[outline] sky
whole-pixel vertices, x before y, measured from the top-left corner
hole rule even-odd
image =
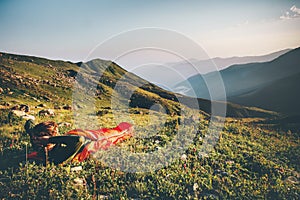
[[[0,51],[5,52],[39,56],[48,58],[75,61],[83,61],[97,45],[118,34],[130,30],[146,27],[153,27],[170,30],[177,32],[189,38],[202,47],[209,57],[224,57],[254,55],[261,55],[288,48],[300,47],[300,0],[254,0],[250,1],[238,0],[180,1],[172,0],[154,0],[150,1],[130,0],[85,0],[53,0],[49,1],[37,0],[20,1],[16,0],[0,0]],[[106,55],[104,59],[110,59],[110,55]],[[100,59],[103,55],[97,55]],[[118,48],[117,45],[111,48]]]

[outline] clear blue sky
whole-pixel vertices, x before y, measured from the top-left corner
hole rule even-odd
[[[157,27],[170,29],[181,33],[191,38],[203,47],[211,57],[219,56],[223,57],[249,55],[259,55],[282,49],[300,46],[300,0],[255,0],[249,1],[239,0],[219,0],[197,1],[155,0],[150,1],[132,0],[96,0],[92,1],[86,0],[71,0],[67,1],[57,0],[44,1],[40,0],[28,0],[24,1],[12,0],[0,0],[0,51],[39,56],[50,58],[77,61],[83,60],[91,49],[111,36],[130,29],[145,27]]]

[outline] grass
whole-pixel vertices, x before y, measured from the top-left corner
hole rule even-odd
[[[62,166],[44,165],[33,163],[25,163],[25,148],[27,143],[30,151],[29,137],[24,134],[23,125],[25,121],[15,121],[13,125],[2,123],[0,131],[1,139],[1,166],[5,165],[4,161],[17,159],[21,164],[16,163],[12,166],[1,170],[0,175],[1,192],[0,197],[6,199],[42,199],[77,198],[92,199],[96,197],[106,197],[110,199],[158,198],[163,199],[226,199],[230,198],[239,199],[247,198],[252,199],[296,199],[299,195],[299,184],[288,182],[288,177],[296,177],[300,169],[298,164],[299,156],[299,134],[292,132],[278,132],[274,130],[268,130],[245,124],[240,120],[227,123],[222,132],[220,139],[213,152],[206,157],[199,154],[202,144],[201,140],[208,124],[203,121],[200,125],[202,132],[195,135],[193,142],[185,151],[187,157],[185,161],[179,156],[166,166],[158,170],[141,173],[130,173],[111,168],[104,163],[92,157],[87,162],[69,164]],[[136,152],[155,152],[157,146],[164,148],[172,139],[172,132],[175,128],[173,121],[177,121],[174,117],[168,119],[171,123],[166,124],[154,138],[132,138],[120,145],[124,148]],[[146,114],[130,114],[138,126],[145,124],[149,127],[158,123],[154,120],[149,121]],[[70,111],[59,111],[57,116],[51,120],[58,121],[70,119]],[[110,127],[115,125],[110,113],[101,117],[107,120],[102,122],[104,126]],[[83,170],[75,172],[70,171],[70,167],[81,165]],[[77,179],[82,180],[83,184],[76,184]],[[38,118],[38,121],[49,120],[45,118]],[[160,141],[157,145],[156,140]]]

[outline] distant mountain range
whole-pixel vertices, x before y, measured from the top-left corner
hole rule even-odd
[[[168,114],[180,115],[182,104],[191,108],[196,109],[209,114],[211,113],[211,101],[199,98],[197,99],[183,95],[170,92],[163,89],[131,73],[129,73],[115,63],[99,59],[92,60],[86,63],[75,63],[63,61],[56,61],[30,56],[26,56],[3,53],[0,53],[0,98],[1,104],[20,102],[28,102],[32,105],[37,105],[44,101],[54,106],[61,106],[72,103],[73,86],[80,80],[77,76],[79,69],[82,72],[80,77],[84,80],[89,80],[98,85],[94,94],[99,102],[99,107],[105,107],[105,109],[110,109],[111,101],[112,98],[120,98],[120,103],[127,103],[132,108],[150,109],[154,104],[159,104],[165,109]],[[223,105],[227,106],[227,116],[236,117],[275,117],[275,113],[260,109],[241,106],[232,103],[216,102],[216,106]],[[118,97],[112,96],[117,83],[122,86],[118,90],[122,95]],[[195,99],[198,103],[200,107],[195,107]],[[98,72],[101,72],[101,76],[97,76]],[[82,107],[82,105],[73,105],[77,107]],[[130,91],[135,91],[131,95]],[[86,100],[82,98],[82,103]]]
[[[135,69],[134,73],[141,77],[166,89],[173,91],[175,85],[195,75],[208,73],[217,70],[221,70],[230,66],[234,64],[243,64],[257,62],[265,62],[270,61],[291,50],[290,48],[283,50],[265,55],[257,56],[234,57],[224,58],[217,57],[210,59],[201,60],[195,59],[190,59],[186,61],[174,63],[167,63],[163,66],[159,65],[148,65],[147,67]]]
[[[210,99],[210,95],[205,80],[210,83],[209,87],[214,90],[214,81],[219,73],[223,79],[228,101],[248,106],[253,106],[275,111],[291,115],[296,115],[300,113],[300,103],[299,99],[300,95],[300,48],[297,48],[288,52],[269,62],[244,64],[231,66],[218,72],[212,72],[202,75],[196,75],[176,85],[175,90],[176,91],[186,95],[193,96],[192,90],[194,90],[197,97],[200,98]],[[216,97],[217,99],[222,97]]]

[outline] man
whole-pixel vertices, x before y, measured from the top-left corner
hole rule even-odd
[[[54,122],[49,121],[40,123],[35,126],[33,120],[27,120],[24,127],[30,137],[30,141],[34,150],[35,150],[34,154],[29,154],[29,158],[38,160],[42,160],[46,162],[53,162],[54,164],[58,164],[64,162],[71,161],[78,152],[85,144],[85,138],[81,136],[72,135],[58,136],[58,125]]]
[[[29,154],[29,158],[40,160],[47,162],[52,162],[55,164],[65,163],[71,161],[78,161],[80,162],[86,159],[90,154],[94,153],[100,149],[104,150],[111,146],[121,142],[133,136],[133,128],[131,124],[124,122],[120,123],[117,127],[113,128],[103,128],[95,130],[88,130],[76,129],[72,130],[61,136],[58,136],[58,125],[54,122],[43,122],[35,126],[33,120],[28,120],[25,124],[25,128],[26,132],[30,135],[30,140],[35,151],[34,154]]]

